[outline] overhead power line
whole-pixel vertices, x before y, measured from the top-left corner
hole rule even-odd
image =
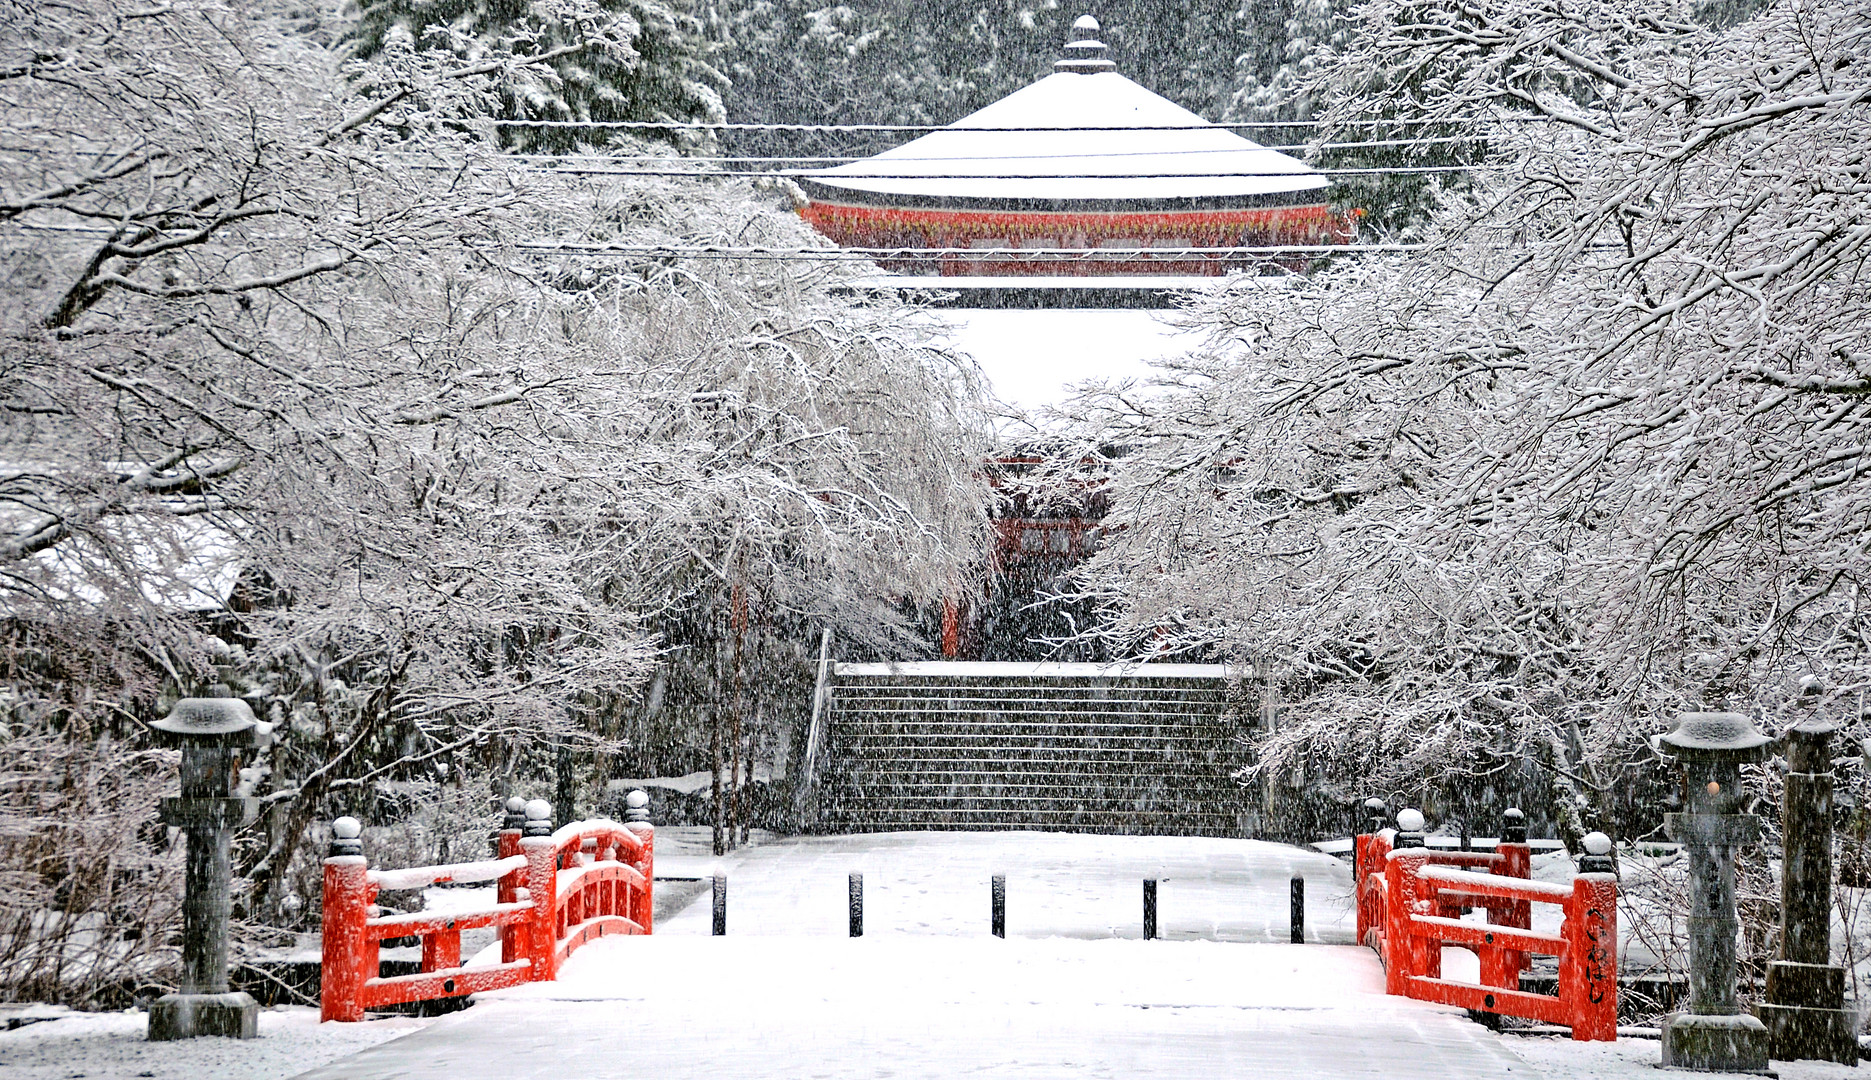
[[[688,121],[582,121],[511,119],[493,119],[484,121],[498,127],[605,130],[688,130],[853,133],[927,133],[943,131],[972,132],[1079,132],[1257,130],[1312,128],[1328,126],[1452,126],[1487,123],[1550,123],[1550,117],[1510,115],[1490,118],[1432,119],[1377,118],[1332,122],[1309,120],[1210,123],[1175,125],[1083,126],[957,127],[950,125],[860,124],[794,124]]]
[[[556,167],[533,166],[535,171],[576,175],[643,176],[647,177],[756,178],[765,177],[812,180],[833,184],[850,181],[906,180],[958,180],[981,181],[1020,180],[1088,180],[1095,181],[1133,179],[1160,180],[1193,179],[1270,178],[1300,179],[1316,176],[1409,175],[1480,171],[1503,171],[1510,165],[1455,165],[1309,169],[1303,172],[1283,171],[1173,172],[1077,174],[1045,173],[932,173],[876,172],[823,173],[813,170],[787,169],[764,170],[611,168],[574,163]]]
[[[510,153],[502,156],[523,160],[551,161],[594,160],[608,162],[698,162],[716,165],[733,164],[815,163],[830,165],[873,160],[876,155],[761,155],[727,156],[705,155],[679,157],[670,154],[538,153]],[[1209,148],[1195,149],[1025,154],[918,156],[892,154],[884,160],[890,163],[949,161],[1020,161],[1081,160],[1087,158],[1168,158],[1248,152],[1252,151]],[[1485,141],[1480,135],[1431,138],[1324,143],[1315,147],[1301,144],[1265,146],[1261,148],[1278,152],[1292,150],[1332,150],[1428,146]]]

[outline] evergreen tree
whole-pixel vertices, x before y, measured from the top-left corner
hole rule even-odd
[[[361,0],[360,18],[350,38],[353,56],[372,60],[402,49],[451,52],[467,63],[501,58],[553,55],[547,71],[525,66],[526,76],[502,80],[489,111],[495,117],[508,120],[710,122],[722,119],[721,76],[710,64],[710,46],[688,0]],[[687,147],[708,143],[708,132],[655,130],[634,132],[600,128],[502,128],[503,143],[517,149],[552,152],[640,137]]]
[[[713,28],[730,82],[728,108],[736,122],[824,124],[948,124],[1050,74],[1075,18],[1088,13],[1099,19],[1119,72],[1201,114],[1216,117],[1230,97],[1239,33],[1233,0],[1106,0],[1097,3],[1066,0],[867,0],[827,7],[816,0],[731,0],[719,7]],[[737,151],[798,154],[821,149],[846,155],[866,155],[903,141],[899,134],[817,141],[792,133],[737,133],[730,141]]]
[[[1242,36],[1245,48],[1234,60],[1236,83],[1228,100],[1227,117],[1241,121],[1307,120],[1314,116],[1314,97],[1303,90],[1305,83],[1330,56],[1349,28],[1342,18],[1349,5],[1346,0],[1241,0],[1234,17],[1248,30]]]

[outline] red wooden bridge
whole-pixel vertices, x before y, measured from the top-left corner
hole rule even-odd
[[[359,823],[347,817],[334,821],[332,850],[324,865],[321,1020],[359,1021],[368,1009],[394,1004],[451,997],[556,978],[559,964],[583,943],[608,935],[652,932],[653,830],[643,809],[647,798],[639,790],[629,795],[631,823],[595,819],[551,829],[549,803],[510,801],[495,860],[393,870],[370,869],[361,848]],[[496,903],[481,910],[384,914],[373,903],[380,890],[420,889],[441,882],[469,883],[495,881]],[[420,973],[381,978],[378,954],[382,941],[419,937],[423,947]],[[497,962],[464,965],[460,950],[463,930],[498,927],[501,953]]]
[[[1586,837],[1587,854],[1570,886],[1530,879],[1531,855],[1523,825],[1503,837],[1493,853],[1432,850],[1424,845],[1422,814],[1408,809],[1398,815],[1399,828],[1357,836],[1355,849],[1358,940],[1374,947],[1385,964],[1387,993],[1480,1011],[1569,1026],[1575,1040],[1615,1041],[1617,1033],[1617,880],[1607,856],[1611,842],[1598,832]],[[1551,955],[1558,959],[1558,995],[1524,992],[1519,987],[1519,973],[1530,966],[1530,955]],[[1475,952],[1481,969],[1479,985],[1443,979],[1441,950],[1447,945]],[[1533,903],[1558,905],[1565,915],[1558,935],[1533,931],[1531,913]],[[1462,921],[1464,908],[1485,910],[1487,923]]]

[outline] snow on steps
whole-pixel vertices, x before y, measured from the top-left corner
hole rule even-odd
[[[1238,835],[1241,794],[1229,775],[1245,762],[1235,735],[1241,720],[1230,704],[1228,669],[1219,665],[1124,665],[934,662],[894,664],[839,664],[833,669],[823,827],[840,831],[915,829],[1026,829],[1145,834]]]

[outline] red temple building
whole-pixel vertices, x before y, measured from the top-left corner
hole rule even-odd
[[[1323,196],[1329,179],[1300,161],[1217,126],[1117,73],[1090,15],[1079,19],[1054,73],[949,126],[867,159],[806,173],[799,179],[810,201],[801,213],[816,229],[843,247],[900,250],[974,249],[985,254],[894,255],[878,259],[886,269],[909,274],[1102,276],[1115,275],[1217,275],[1266,258],[1222,252],[1189,253],[1187,249],[1294,246],[1345,243],[1351,238],[1351,219],[1332,210]]]
[[[872,250],[888,275],[860,287],[915,292],[936,288],[960,325],[981,321],[989,309],[1102,308],[1068,315],[1100,334],[1079,349],[1061,346],[1057,311],[1003,311],[994,317],[994,351],[1018,354],[997,371],[977,352],[998,399],[1010,366],[1029,383],[1044,372],[1058,377],[1054,385],[1149,361],[1150,312],[1111,310],[1166,307],[1176,290],[1199,286],[1229,271],[1304,270],[1320,253],[1301,249],[1286,257],[1263,250],[1343,244],[1353,239],[1355,217],[1331,208],[1328,177],[1301,161],[1216,125],[1117,73],[1091,16],[1080,17],[1051,74],[955,123],[868,158],[796,176],[809,199],[800,212],[806,221],[841,247]],[[939,635],[944,658],[975,660],[1101,659],[1094,655],[1061,654],[1055,644],[1093,615],[1046,600],[1097,545],[1103,499],[1090,484],[1076,506],[1031,505],[1013,481],[1033,469],[1048,450],[1039,428],[1028,423],[1025,436],[1006,433],[989,471],[1004,493],[984,587],[943,604]]]

